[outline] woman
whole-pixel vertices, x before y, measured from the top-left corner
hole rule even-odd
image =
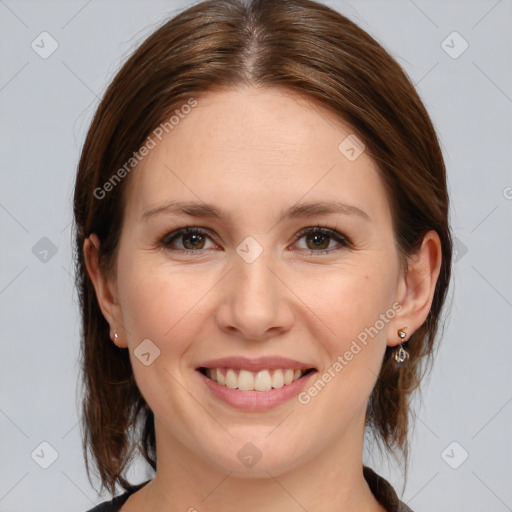
[[[436,133],[422,103],[402,69],[376,41],[338,12],[309,0],[271,1],[218,0],[197,4],[165,23],[136,50],[109,86],[90,127],[80,159],[75,191],[77,278],[83,317],[84,449],[89,470],[91,454],[103,484],[113,495],[118,483],[125,492],[94,511],[222,510],[409,511],[389,483],[362,463],[365,427],[406,467],[409,400],[431,355],[450,276],[451,250],[445,168]],[[156,472],[153,479],[133,487],[125,476],[137,449]]]

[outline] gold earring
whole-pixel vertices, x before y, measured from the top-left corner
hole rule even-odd
[[[406,337],[406,333],[403,329],[399,329],[397,332],[398,335],[402,341],[399,348],[395,350],[394,354],[394,358],[397,363],[402,364],[409,358],[409,353],[404,349],[403,344],[404,341]]]

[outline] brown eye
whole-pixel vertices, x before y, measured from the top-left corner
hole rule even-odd
[[[306,240],[311,241],[311,245],[307,248],[316,249],[327,249],[330,242],[329,237],[323,234],[315,233],[306,235]]]
[[[188,252],[198,252],[204,249],[206,239],[210,238],[204,230],[197,228],[182,228],[164,237],[161,242],[162,246],[167,249]],[[178,243],[178,247],[173,247],[177,241]]]
[[[328,228],[317,227],[308,228],[300,232],[296,237],[297,240],[306,239],[306,246],[305,251],[311,254],[319,255],[329,253],[337,250],[336,245],[344,247],[350,247],[351,245],[347,237],[336,231]],[[199,228],[191,227],[177,230],[165,236],[161,241],[161,246],[168,250],[189,253],[199,253],[204,250],[208,239],[212,240],[208,232]]]
[[[298,240],[305,238],[306,242],[306,251],[310,253],[319,254],[327,254],[337,249],[335,248],[328,248],[333,241],[335,242],[334,246],[337,244],[346,247],[350,247],[350,244],[347,238],[340,233],[334,230],[326,228],[317,227],[315,228],[308,228],[300,232],[297,236]]]

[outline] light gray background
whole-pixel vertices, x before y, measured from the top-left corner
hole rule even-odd
[[[71,241],[71,193],[79,153],[90,119],[108,82],[127,56],[163,20],[191,2],[181,1],[42,1],[0,0],[0,79],[1,159],[0,218],[2,233],[0,277],[1,346],[0,369],[0,512],[84,511],[108,496],[98,497],[85,476],[78,422],[78,318],[72,278]],[[331,0],[329,4],[351,18],[372,34],[397,58],[416,84],[436,126],[445,152],[452,203],[452,221],[457,247],[451,292],[452,310],[430,382],[425,382],[423,404],[416,404],[418,419],[412,441],[412,460],[408,483],[403,498],[416,512],[471,511],[512,511],[512,402],[512,323],[511,254],[512,174],[510,169],[512,140],[511,1]],[[58,49],[45,60],[30,45],[45,30],[58,42]],[[401,476],[394,466],[375,459],[373,467],[400,489]],[[45,470],[39,464],[50,462],[51,450],[39,443],[49,442],[59,457]],[[451,57],[462,49],[464,42],[457,36],[446,37],[456,30],[470,46],[457,58]],[[146,477],[142,470],[133,470],[134,483]]]

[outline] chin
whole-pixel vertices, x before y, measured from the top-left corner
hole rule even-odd
[[[277,437],[273,440],[264,438],[268,433],[268,428],[263,436],[247,436],[230,438],[226,446],[220,446],[215,454],[209,446],[208,453],[209,460],[219,470],[239,478],[269,478],[270,475],[277,476],[296,467],[299,463],[297,450],[293,447],[294,443],[289,443]]]

